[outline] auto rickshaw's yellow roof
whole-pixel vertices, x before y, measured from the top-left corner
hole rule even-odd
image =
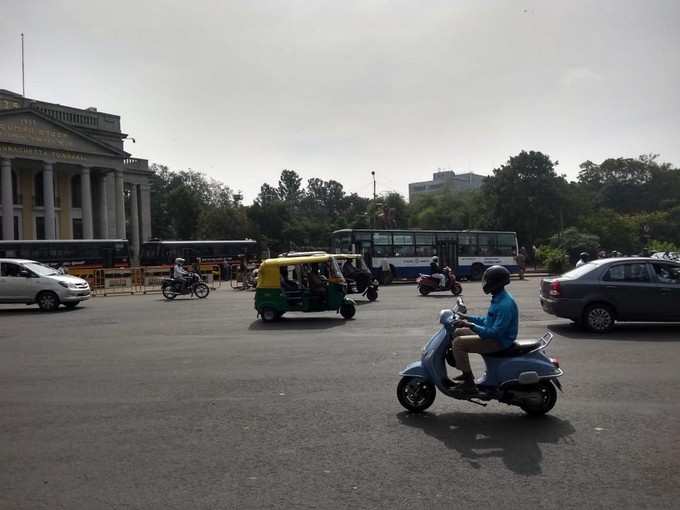
[[[313,255],[296,257],[290,257],[272,258],[264,260],[261,264],[260,268],[286,266],[304,264],[310,264],[328,262],[334,256],[327,254],[321,254],[317,255]]]

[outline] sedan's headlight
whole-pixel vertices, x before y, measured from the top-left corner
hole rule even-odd
[[[58,281],[58,284],[65,288],[69,288],[69,284],[65,282],[61,281]]]

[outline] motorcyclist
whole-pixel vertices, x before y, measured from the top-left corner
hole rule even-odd
[[[456,323],[457,328],[454,334],[453,351],[457,368],[463,373],[453,380],[463,384],[457,384],[456,388],[463,392],[475,393],[476,389],[474,378],[469,361],[469,353],[485,354],[500,351],[511,347],[517,336],[518,326],[518,307],[512,295],[504,289],[510,282],[510,272],[503,266],[496,265],[488,268],[483,275],[482,287],[485,294],[492,294],[491,304],[485,317],[470,316],[459,313],[460,320]]]
[[[580,253],[578,261],[576,263],[576,267],[580,267],[582,265],[587,263],[590,259],[590,255],[586,252],[581,252],[583,253]]]
[[[439,260],[437,256],[433,256],[431,260],[430,269],[431,276],[439,281],[439,287],[442,288],[445,286],[445,277],[439,265]]]
[[[186,263],[185,259],[181,258],[176,258],[174,262],[175,262],[173,269],[173,278],[180,283],[183,290],[187,284],[186,280],[189,274],[189,272],[184,268],[184,264]]]

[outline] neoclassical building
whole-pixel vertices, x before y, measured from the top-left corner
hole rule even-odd
[[[129,239],[132,253],[138,256],[140,243],[151,238],[150,192],[150,173],[147,160],[134,158],[122,148],[127,135],[121,131],[119,116],[100,112],[95,108],[81,109],[33,100],[0,88],[0,193],[1,239]]]

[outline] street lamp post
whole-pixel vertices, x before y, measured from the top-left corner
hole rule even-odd
[[[375,171],[371,171],[371,173],[373,181],[373,205],[374,209],[373,214],[371,219],[372,221],[372,228],[376,228],[377,222],[376,220],[377,216],[377,209],[376,190],[376,186]]]

